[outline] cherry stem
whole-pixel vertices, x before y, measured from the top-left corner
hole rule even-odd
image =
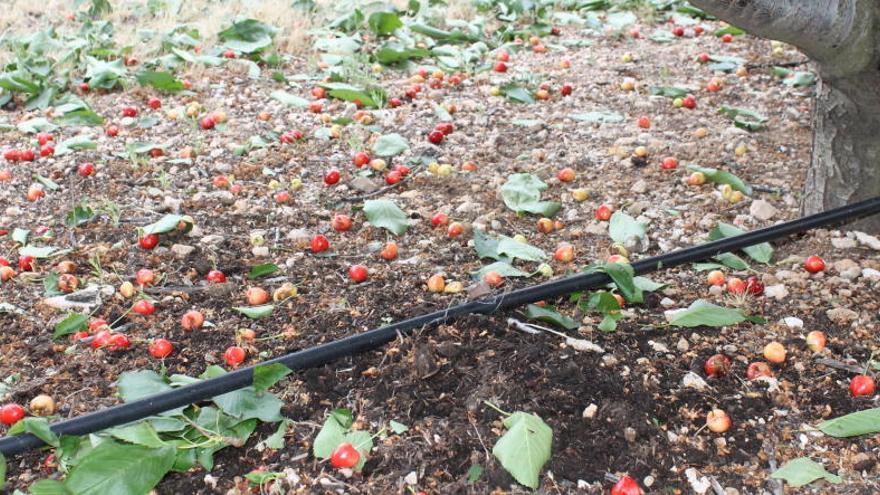
[[[484,400],[483,403],[492,409],[504,416],[511,416],[512,414],[501,409],[496,405],[488,400]]]
[[[872,351],[865,365],[865,370],[863,374],[867,376],[872,367],[872,364],[875,353],[875,351]]]

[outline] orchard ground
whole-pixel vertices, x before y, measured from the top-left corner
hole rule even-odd
[[[351,122],[335,130],[322,117],[354,117],[355,104],[326,98],[319,115],[269,97],[278,89],[311,100],[310,89],[324,76],[304,32],[286,33],[281,49],[297,53],[253,79],[246,64],[235,60],[222,67],[185,66],[179,76],[192,82],[191,93],[168,95],[140,85],[79,95],[120,134],[110,138],[99,128],[64,127],[53,132],[56,143],[89,132],[97,148],[2,165],[13,177],[0,184],[0,225],[11,232],[0,239],[0,254],[14,262],[18,257],[12,230],[51,227],[55,237],[33,242],[71,251],[43,261],[0,286],[3,303],[0,372],[5,387],[3,401],[25,404],[41,393],[55,398],[59,420],[119,404],[115,383],[122,373],[146,369],[196,376],[222,360],[229,345],[247,350],[246,365],[459,303],[477,292],[510,290],[546,279],[509,277],[492,290],[471,275],[492,260],[479,260],[473,241],[476,230],[513,237],[518,234],[548,254],[564,242],[574,245],[575,259],[569,263],[546,259],[557,278],[619,253],[594,211],[604,203],[647,224],[647,242],[628,253],[633,260],[704,242],[719,221],[751,230],[796,217],[809,154],[812,86],[785,84],[772,67],[809,72],[801,53],[759,39],[736,35],[730,44],[711,34],[723,25],[702,19],[706,33],[656,41],[651,32],[672,30],[664,12],[640,12],[641,37],[560,24],[560,34],[543,37],[547,52],[512,52],[506,74],[487,70],[405,99],[418,63],[365,76],[404,102],[397,108],[367,109],[372,123]],[[286,377],[271,390],[285,402],[281,413],[291,421],[282,449],[257,447],[276,427],[262,424],[244,445],[219,451],[212,472],[199,468],[168,474],[155,489],[157,493],[260,493],[244,476],[256,470],[280,474],[270,488],[280,493],[526,493],[491,453],[503,431],[501,410],[537,413],[553,430],[552,455],[541,475],[539,493],[607,493],[607,475],[631,475],[650,493],[772,493],[783,488],[768,475],[792,459],[808,456],[842,478],[840,485],[819,481],[784,493],[880,493],[877,435],[835,439],[814,429],[821,421],[878,406],[878,396],[852,398],[848,382],[879,347],[880,261],[877,239],[834,230],[819,230],[777,243],[769,265],[748,259],[749,270],[722,269],[728,277],[758,276],[768,290],[762,295],[732,295],[707,285],[706,273],[690,265],[649,275],[664,287],[645,294],[644,304],[627,304],[615,332],[600,332],[601,314],[581,311],[566,298],[546,302],[580,323],[568,335],[593,341],[604,352],[579,352],[551,333],[526,334],[508,325],[508,317],[527,321],[522,312],[473,317],[422,331],[371,352]],[[45,280],[62,258],[76,263],[79,283],[118,286],[146,266],[162,277],[146,294],[155,299],[156,313],[144,317],[128,312],[133,302],[117,292],[104,298],[91,316],[111,322],[133,342],[128,350],[112,351],[52,338],[53,327],[66,314],[45,304]],[[312,456],[312,443],[331,408],[351,408],[356,430],[377,431],[393,419],[409,430],[378,440],[361,473],[341,472]],[[541,199],[561,202],[561,228],[542,234],[535,228],[540,215],[519,215],[505,206],[498,189],[515,173],[532,173],[548,185]],[[687,307],[698,298],[763,317],[764,323],[688,328],[667,325],[664,311]],[[387,161],[412,168],[402,183],[387,187],[381,172],[370,175],[351,164],[356,151],[370,151],[378,135],[403,135],[410,148]],[[7,491],[11,492],[57,474],[46,449],[8,459]],[[752,186],[753,195],[732,204],[715,184],[688,185],[686,164],[727,170]],[[174,213],[192,216],[194,229],[149,250],[139,248],[137,229]],[[298,293],[276,304],[271,315],[254,320],[231,308],[246,305],[245,289],[259,285],[270,293],[289,281]],[[367,199],[391,200],[404,211],[411,224],[402,236],[368,224],[361,209]],[[783,343],[788,353],[771,380],[747,381],[745,370],[772,340]],[[16,102],[1,113],[12,128],[0,136],[3,148],[19,148],[34,139],[14,126],[43,114]],[[549,83],[549,99],[523,104],[493,93],[507,82]],[[225,124],[206,131],[182,114],[193,101],[228,118]],[[750,108],[767,119],[754,133],[736,126],[720,107]],[[696,59],[700,53],[742,58],[744,71],[717,72]],[[651,94],[651,87],[690,88],[697,108],[677,108],[670,97]],[[734,423],[728,432],[714,433],[702,428],[711,409],[724,409]],[[81,203],[104,213],[76,228],[64,225],[67,213]],[[458,293],[429,293],[425,281],[437,272],[466,288]],[[733,359],[726,376],[705,377],[704,360],[718,352]],[[454,130],[437,146],[425,138],[451,107]],[[179,321],[189,309],[199,309],[213,326],[185,332]],[[429,221],[440,210],[466,228],[455,238]],[[132,156],[126,145],[137,142],[161,144],[165,157]],[[146,350],[156,337],[171,340],[175,352],[160,362]],[[55,183],[36,203],[25,199],[36,174]],[[814,329],[826,333],[829,344],[818,354],[807,348],[804,336]],[[819,274],[805,272],[802,261],[815,253],[829,265]],[[248,279],[252,266],[275,262],[279,270],[263,278]],[[351,215],[354,226],[343,233],[330,228],[334,214]],[[330,250],[313,255],[308,242],[317,233],[329,238]],[[355,285],[347,273],[355,263],[369,268],[368,280]],[[391,239],[399,244],[398,258],[386,262],[378,253]],[[215,267],[226,274],[227,284],[206,285],[204,276]],[[240,192],[214,186],[217,175],[233,176]],[[84,161],[96,164],[97,174],[83,178],[75,172]],[[280,144],[276,136],[297,129],[305,139]],[[340,169],[340,183],[327,186],[322,177],[331,168]],[[574,182],[559,182],[557,172],[568,166],[577,173]],[[122,120],[123,106],[138,107],[138,118]],[[678,169],[660,169],[667,156],[678,158]],[[518,267],[531,274],[540,263],[517,261]],[[451,164],[452,174],[439,173],[430,163]],[[704,89],[713,76],[721,79],[718,92]],[[155,95],[163,107],[152,111],[145,102]],[[138,18],[117,28],[118,32],[134,31]],[[279,190],[289,190],[289,203],[275,201]],[[287,84],[269,78],[275,70],[288,77]],[[586,189],[587,200],[576,201],[574,189]],[[633,92],[620,89],[629,77],[636,83]],[[646,158],[632,155],[639,145],[648,149]],[[648,129],[636,125],[642,115],[651,119]],[[474,161],[476,171],[462,171],[464,161]],[[60,16],[36,23],[68,23]]]

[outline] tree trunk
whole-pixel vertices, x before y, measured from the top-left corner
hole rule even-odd
[[[811,164],[808,171],[803,204],[803,212],[808,215],[880,195],[880,71],[844,78],[824,78],[819,83],[815,105],[813,149]],[[880,233],[880,216],[876,215],[852,224],[850,228]]]
[[[802,207],[804,214],[816,213],[880,195],[880,3],[876,0],[691,0],[692,4],[757,35],[780,40],[797,46],[817,63],[820,77],[815,105],[812,159],[808,171]],[[851,224],[850,228],[880,233],[880,215]]]

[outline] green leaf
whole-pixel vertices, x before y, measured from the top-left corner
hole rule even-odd
[[[65,225],[71,228],[77,227],[87,223],[95,217],[94,211],[89,206],[77,206],[67,214],[65,218]]]
[[[874,408],[852,413],[820,423],[817,428],[824,433],[835,438],[844,438],[876,433],[880,431],[880,408]]]
[[[734,325],[746,320],[746,317],[741,310],[722,307],[701,299],[698,299],[689,306],[686,310],[676,313],[669,323],[671,326],[682,327],[696,327],[703,326],[718,327]]]
[[[688,165],[687,169],[692,172],[700,172],[704,174],[709,181],[716,183],[730,185],[732,189],[742,192],[744,194],[751,196],[752,194],[752,188],[737,176],[729,172],[723,171],[713,168],[697,166],[698,165]]]
[[[602,270],[610,276],[623,297],[630,302],[639,303],[643,302],[643,295],[640,289],[634,284],[634,271],[631,265],[618,263],[606,263],[602,266]]]
[[[283,405],[282,401],[272,394],[268,393],[258,394],[253,387],[247,387],[218,396],[211,400],[226,413],[241,420],[256,419],[265,422],[273,422],[281,420],[280,410]]]
[[[107,432],[113,437],[130,443],[153,448],[159,448],[168,445],[159,436],[157,432],[151,423],[146,421],[142,421],[133,424],[109,429]]]
[[[574,329],[579,327],[578,322],[560,313],[553,307],[548,305],[543,307],[533,304],[529,304],[526,308],[525,315],[528,319],[541,321],[551,323],[569,330]]]
[[[517,213],[531,213],[551,217],[561,208],[561,204],[554,201],[541,201],[541,193],[549,187],[535,175],[526,173],[518,173],[510,176],[501,188],[501,194],[506,206]]]
[[[747,61],[740,57],[720,55],[710,54],[710,61],[714,62],[706,67],[711,71],[717,71],[730,72],[741,66],[745,65]]]
[[[368,456],[374,445],[372,436],[367,431],[350,431],[343,436],[342,443],[350,443],[361,455],[359,462],[352,469],[357,472],[361,471],[366,462]]]
[[[44,293],[46,297],[56,296],[63,294],[58,288],[58,283],[61,276],[56,272],[49,272],[43,280]]]
[[[223,46],[238,51],[249,54],[258,52],[271,45],[272,39],[279,29],[254,19],[236,19],[231,26],[218,33],[218,38],[223,42]]]
[[[469,467],[467,479],[468,484],[472,484],[478,481],[481,477],[483,473],[483,469],[479,464],[474,464]]]
[[[103,124],[105,120],[102,116],[89,109],[83,109],[79,110],[68,112],[54,120],[63,126],[98,126]]]
[[[59,185],[50,179],[39,174],[34,175],[35,180],[44,186],[48,189],[54,191],[59,189],[60,187]]]
[[[280,269],[276,264],[272,263],[265,263],[252,267],[248,275],[248,279],[252,279],[251,280],[263,277],[276,272]]]
[[[409,145],[406,139],[399,134],[394,133],[380,136],[375,142],[372,148],[374,154],[378,156],[389,157],[397,155],[410,149]]]
[[[42,440],[48,445],[55,447],[59,447],[59,440],[57,435],[51,431],[48,419],[39,417],[27,417],[19,421],[9,428],[7,434],[11,436],[23,433],[30,433]]]
[[[426,49],[422,48],[414,48],[406,47],[400,43],[395,41],[388,41],[379,48],[373,55],[379,63],[385,65],[390,65],[413,59],[421,59],[429,56],[430,52]]]
[[[404,433],[408,431],[409,427],[401,423],[394,420],[389,421],[389,426],[394,433],[399,435]]]
[[[89,317],[88,315],[73,313],[69,313],[66,317],[54,326],[53,340],[54,339],[77,332],[86,328]]]
[[[803,72],[799,71],[794,73],[790,76],[785,78],[782,82],[786,85],[794,87],[805,87],[812,86],[816,84],[816,78],[815,74],[808,72]]]
[[[510,262],[511,259],[498,253],[499,240],[491,237],[483,231],[479,229],[474,229],[474,246],[479,258],[489,258],[501,261]]]
[[[143,398],[172,390],[171,388],[159,374],[150,370],[139,370],[130,372],[123,372],[120,376],[117,382],[118,393],[121,399],[125,402],[131,402]]]
[[[28,493],[31,495],[74,495],[61,481],[50,479],[43,479],[32,484],[28,489]],[[12,495],[16,495],[22,492],[17,492]]]
[[[743,251],[754,260],[760,263],[769,264],[774,251],[771,245],[767,242],[743,248]],[[714,230],[712,230],[709,235],[710,240],[718,240],[723,238],[727,238],[745,234],[746,232],[732,225],[721,222],[719,222]]]
[[[370,15],[367,22],[370,29],[374,32],[380,35],[387,35],[391,34],[396,30],[404,26],[404,25],[397,14],[393,12],[387,12],[381,11],[379,12],[375,12]]]
[[[266,365],[260,365],[255,368],[253,374],[253,388],[259,393],[266,391],[273,386],[284,377],[293,371],[280,362]]]
[[[539,475],[545,463],[550,459],[552,442],[552,429],[537,415],[517,411],[503,421],[508,431],[498,440],[493,448],[493,454],[501,463],[504,468],[520,483],[533,489],[537,489],[539,485]]]
[[[652,86],[650,89],[650,94],[656,96],[663,96],[671,98],[677,98],[684,97],[693,92],[693,91],[687,88],[668,86]]]
[[[173,214],[167,214],[155,222],[144,227],[143,230],[144,234],[158,234],[170,232],[178,229],[178,225],[182,222],[184,223],[184,228],[182,232],[185,233],[192,229],[193,223],[192,217]]]
[[[56,146],[54,155],[59,156],[71,153],[74,151],[90,149],[97,149],[97,144],[87,136],[81,136],[76,136],[63,141]]]
[[[17,126],[18,130],[24,133],[28,133],[35,134],[41,132],[52,132],[58,129],[58,126],[49,122],[46,118],[40,117],[36,117],[20,123]]]
[[[0,490],[2,490],[5,486],[7,471],[7,463],[6,459],[4,455],[0,454]]]
[[[714,34],[719,38],[725,34],[730,34],[734,36],[745,35],[746,31],[742,29],[732,25],[727,26],[716,30]]]
[[[233,307],[232,309],[252,319],[260,319],[272,314],[275,308],[275,306],[271,304],[265,304],[267,305]]]
[[[750,131],[756,131],[762,129],[768,118],[760,114],[753,110],[738,107],[720,106],[719,113],[725,114],[733,121],[735,126]]]
[[[318,434],[314,439],[313,448],[313,453],[316,458],[323,459],[329,458],[333,450],[343,442],[346,433],[351,426],[353,419],[351,410],[342,408],[332,410]]]
[[[609,235],[615,242],[623,244],[627,243],[631,238],[644,239],[646,234],[646,227],[631,216],[622,211],[617,211],[610,217],[609,228]]]
[[[576,121],[590,123],[616,123],[624,121],[625,117],[620,113],[608,111],[591,111],[589,112],[585,112],[569,114],[568,118]]]
[[[41,259],[50,258],[55,256],[62,252],[67,252],[70,250],[61,250],[52,246],[36,246],[31,245],[20,248],[18,251],[19,256],[32,256],[37,259]]]
[[[184,84],[170,73],[146,70],[142,70],[136,74],[136,79],[141,85],[150,86],[160,91],[168,93],[175,93],[184,89]]]
[[[649,278],[642,276],[634,276],[633,279],[634,286],[645,292],[654,292],[663,288],[668,284],[664,284],[655,282]]]
[[[843,482],[842,478],[826,471],[822,464],[816,462],[806,457],[800,457],[790,461],[771,474],[771,478],[783,479],[793,487],[801,487],[809,484],[816,480],[823,479],[833,484],[838,484]]]
[[[113,493],[124,494],[145,494],[155,487],[171,468],[175,460],[176,449],[172,447],[150,448],[138,445],[130,445],[118,443],[112,440],[105,440],[79,461],[73,468],[65,480],[65,486],[78,495],[104,495]]]
[[[89,56],[85,57],[87,68],[84,78],[88,80],[89,85],[93,88],[112,89],[126,76],[127,71],[122,58],[118,58],[112,61],[105,61]]]
[[[363,211],[367,219],[373,227],[383,228],[399,236],[406,232],[410,224],[409,218],[393,201],[387,200],[367,200],[364,205]]]
[[[507,99],[518,103],[531,104],[535,103],[534,97],[531,91],[526,88],[513,84],[508,84],[500,88],[501,92]]]
[[[527,261],[539,262],[547,259],[548,255],[542,250],[525,242],[518,241],[508,237],[502,236],[497,247],[497,253],[515,259],[521,259]]]
[[[288,419],[283,419],[274,433],[265,439],[262,444],[267,448],[276,450],[284,448],[284,439],[289,428],[293,421]]]
[[[380,100],[374,97],[376,93],[376,89],[371,90],[348,84],[338,83],[323,83],[319,85],[326,89],[329,97],[351,102],[360,101],[363,106],[376,108],[380,107]],[[379,93],[383,98],[384,102],[384,93]]]
[[[493,272],[493,271],[504,277],[528,277],[532,275],[527,272],[520,270],[504,261],[498,261],[485,266],[471,274],[476,278],[482,279],[486,273]]]
[[[722,253],[712,258],[725,266],[726,266],[735,270],[746,270],[750,269],[749,264],[744,260],[738,256],[731,253]]]
[[[301,97],[282,90],[275,90],[269,96],[285,105],[301,108],[309,107],[309,101]]]

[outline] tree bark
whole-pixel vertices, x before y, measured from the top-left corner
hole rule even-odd
[[[820,76],[815,105],[812,159],[808,171],[802,207],[804,214],[815,213],[880,195],[880,3],[876,0],[690,0],[693,4],[720,18],[760,36],[787,42],[796,46],[817,62]],[[876,216],[853,223],[852,228],[880,234],[880,217]]]

